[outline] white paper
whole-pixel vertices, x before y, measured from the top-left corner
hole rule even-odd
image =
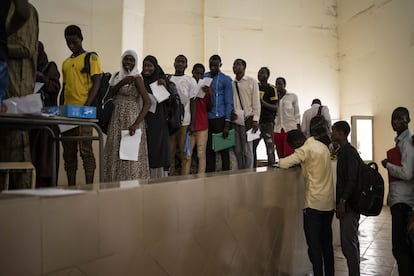
[[[233,121],[233,123],[243,126],[244,126],[244,122],[245,120],[244,115],[244,111],[241,109],[235,109],[234,112],[237,116],[237,119]]]
[[[260,138],[260,135],[261,133],[259,128],[256,132],[257,133],[253,133],[253,129],[251,129],[246,132],[247,136],[247,141],[249,142]]]
[[[129,133],[129,130],[121,130],[121,138],[119,154],[121,160],[139,161],[138,160],[138,156],[140,143],[142,134],[141,129],[137,129],[132,137]]]
[[[156,112],[157,102],[156,98],[151,94],[148,94],[148,95],[150,99],[151,105],[149,109],[149,112],[154,113]]]
[[[59,124],[58,126],[61,133],[65,132],[71,129],[78,127],[78,125],[65,125]]]
[[[15,113],[36,114],[41,114],[41,110],[43,106],[40,94],[31,94],[26,96],[20,97],[15,97],[4,100],[3,103],[7,105],[7,113]]]
[[[44,83],[40,82],[37,82],[35,83],[34,94],[38,93],[41,88],[43,87]]]
[[[156,81],[149,85],[152,91],[152,93],[156,99],[159,104],[169,98],[170,94],[167,90],[163,85],[158,85],[158,81]]]
[[[204,98],[205,94],[205,92],[201,89],[205,86],[210,86],[213,79],[208,77],[204,77],[203,79],[200,79],[197,85],[198,87],[198,92],[196,96],[200,98]]]
[[[53,188],[43,188],[39,189],[27,189],[9,190],[5,190],[1,193],[8,194],[24,195],[41,196],[63,196],[77,194],[85,193],[85,191],[81,190],[72,190]]]

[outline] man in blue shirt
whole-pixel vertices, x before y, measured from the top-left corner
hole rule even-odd
[[[216,154],[213,150],[212,145],[212,134],[222,132],[225,139],[228,135],[233,105],[232,82],[231,78],[220,71],[221,64],[221,57],[218,55],[214,55],[210,57],[209,62],[210,72],[205,73],[205,77],[209,77],[213,79],[211,84],[212,90],[212,107],[208,114],[209,127],[206,151],[206,172],[214,172],[216,169]],[[222,170],[230,170],[230,158],[228,149],[220,150],[222,161]]]
[[[409,112],[405,107],[398,107],[392,112],[391,123],[393,130],[398,134],[395,139],[396,145],[399,149],[401,153],[401,165],[397,164],[392,164],[391,160],[384,159],[381,164],[387,169],[390,176],[394,177],[394,180],[389,183],[389,192],[387,201],[391,209],[392,219],[392,251],[398,265],[399,276],[414,275],[414,254],[412,248],[413,244],[410,245],[409,238],[407,234],[407,228],[409,217],[414,206],[414,147],[411,139],[412,134],[408,128],[408,125],[410,121]]]

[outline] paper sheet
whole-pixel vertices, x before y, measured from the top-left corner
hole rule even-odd
[[[233,121],[232,122],[239,125],[244,126],[244,122],[245,120],[244,115],[244,111],[241,109],[235,109],[234,112],[237,116],[237,119]]]
[[[141,138],[142,133],[141,129],[137,129],[132,137],[129,133],[129,130],[122,130],[121,133],[121,138],[119,154],[121,160],[123,160],[138,161],[138,157],[139,149]]]
[[[156,81],[152,83],[151,82],[150,86],[153,95],[156,99],[158,103],[160,103],[169,98],[170,94],[167,90],[163,85],[158,85],[158,81]]]
[[[206,77],[202,78],[204,79],[200,79],[197,85],[198,89],[198,92],[196,96],[200,98],[204,98],[205,94],[205,92],[201,89],[205,86],[210,86],[212,81],[212,78]]]
[[[65,132],[71,129],[78,127],[78,125],[65,125],[59,124],[58,126],[61,133]]]
[[[260,138],[260,135],[261,133],[259,128],[256,132],[257,133],[253,133],[253,129],[251,129],[246,132],[247,136],[247,141],[249,142]]]
[[[85,191],[81,190],[72,190],[53,188],[43,188],[39,189],[29,189],[9,190],[5,190],[1,193],[8,194],[24,195],[41,196],[63,196],[77,194],[85,193]]]
[[[154,113],[156,112],[157,102],[156,98],[151,94],[148,94],[148,95],[150,99],[151,105],[149,109],[149,112]]]
[[[44,83],[40,82],[37,82],[35,83],[34,94],[38,93],[41,88],[43,87]]]
[[[41,110],[43,106],[40,94],[29,94],[29,95],[21,97],[17,97],[9,98],[5,100],[3,100],[3,103],[7,105],[7,113],[15,113],[36,114],[41,114]]]

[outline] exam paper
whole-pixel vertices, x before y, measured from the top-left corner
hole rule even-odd
[[[237,116],[237,119],[233,121],[232,122],[239,125],[244,126],[245,122],[244,124],[245,117],[244,119],[244,111],[241,109],[235,109],[234,112]]]
[[[204,98],[205,94],[205,92],[201,89],[205,86],[210,86],[212,81],[212,78],[206,77],[202,78],[204,79],[200,79],[197,85],[198,87],[198,92],[196,96],[200,98]]]
[[[157,102],[156,98],[151,94],[148,94],[148,97],[149,95],[151,105],[149,109],[149,112],[154,113],[156,112]]]
[[[38,93],[41,88],[43,87],[44,83],[40,82],[37,82],[35,83],[34,94]]]
[[[256,132],[257,133],[253,133],[253,129],[251,129],[246,132],[247,137],[247,141],[249,142],[260,138],[260,135],[261,133],[259,128]]]
[[[123,160],[138,161],[138,157],[139,149],[141,138],[142,133],[141,129],[137,129],[132,137],[129,133],[129,130],[121,130],[121,138],[119,154],[121,160]]]
[[[170,94],[167,90],[163,85],[158,85],[158,81],[156,81],[152,83],[151,82],[150,86],[153,95],[156,99],[158,103],[160,103],[169,98]]]
[[[3,103],[7,105],[7,113],[15,113],[36,114],[41,114],[41,110],[43,106],[43,105],[40,94],[28,94],[30,95],[19,97],[14,97],[3,100]]]

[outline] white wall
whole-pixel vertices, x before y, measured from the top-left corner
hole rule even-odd
[[[247,61],[247,74],[256,77],[258,69],[262,66],[269,66],[271,71],[270,82],[274,83],[276,77],[283,76],[287,79],[287,88],[299,96],[300,107],[302,112],[309,107],[312,99],[318,97],[331,108],[332,118],[339,118],[339,103],[336,16],[336,0],[260,0],[256,1],[238,0],[182,0],[173,2],[162,0],[127,0],[121,1],[111,0],[32,0],[39,13],[40,23],[40,39],[45,42],[45,47],[50,59],[56,61],[60,68],[62,61],[71,54],[66,46],[63,35],[64,28],[70,24],[79,24],[83,31],[85,49],[97,51],[101,58],[104,70],[112,72],[119,69],[119,57],[122,51],[128,48],[137,50],[139,57],[139,69],[143,57],[148,54],[154,54],[167,72],[173,73],[173,61],[176,55],[185,54],[189,60],[188,75],[194,63],[201,62],[207,65],[208,58],[215,53],[220,54],[223,60],[223,71],[233,77],[232,64],[235,58],[241,57]],[[61,161],[60,183],[65,184],[66,178]],[[79,180],[83,181],[81,166]]]
[[[352,115],[374,115],[374,159],[378,163],[384,158],[387,150],[393,147],[395,134],[391,127],[391,113],[396,107],[401,106],[407,107],[414,119],[414,101],[412,80],[414,76],[414,16],[414,0],[367,0],[363,1],[357,0],[338,0],[339,61],[340,65],[339,81],[340,97],[340,118],[348,118]],[[381,172],[386,180],[387,174],[381,166]],[[411,130],[413,126],[411,122],[410,126]]]

